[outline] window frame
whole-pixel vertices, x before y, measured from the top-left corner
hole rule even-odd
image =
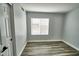
[[[34,18],[31,18],[31,35],[49,35],[49,23],[50,19],[48,18],[38,18],[32,17]],[[33,34],[32,31],[32,19],[44,19],[48,19],[48,25],[47,23],[48,27],[47,34],[40,34],[42,33],[37,34]]]

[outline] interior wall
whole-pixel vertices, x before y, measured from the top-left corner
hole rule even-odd
[[[16,51],[17,55],[20,55],[21,54],[25,44],[26,44],[26,35],[27,37],[26,32],[27,34],[26,29],[26,15],[25,11],[23,11],[20,4],[14,4],[14,20],[15,28],[15,32],[16,46]]]
[[[27,16],[28,18],[28,33],[27,31],[28,35],[28,40],[61,40],[62,38],[62,37],[63,23],[65,14],[63,13],[49,13],[35,12],[28,12]],[[31,35],[31,18],[49,18],[49,34],[47,35]]]
[[[76,9],[72,11],[67,14],[65,20],[64,33],[64,41],[66,42],[77,49],[78,51],[79,49],[79,8],[77,9]]]

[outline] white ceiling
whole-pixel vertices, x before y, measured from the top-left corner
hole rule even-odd
[[[70,11],[79,7],[79,3],[23,3],[25,4],[21,4],[26,11],[39,12],[51,12],[56,13],[58,12],[63,13],[61,12],[65,13]]]

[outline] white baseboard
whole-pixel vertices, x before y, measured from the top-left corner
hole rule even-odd
[[[18,56],[22,56],[21,55],[27,43],[26,41],[21,51]]]
[[[48,40],[28,40],[28,42],[45,42],[56,41],[63,41],[59,39],[50,39]]]
[[[67,44],[78,51],[79,51],[79,48],[78,48],[71,44],[63,40],[63,42]]]

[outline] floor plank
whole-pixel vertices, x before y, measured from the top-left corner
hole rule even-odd
[[[65,42],[57,41],[55,42],[28,42],[21,56],[79,56],[79,51],[78,51],[64,43]]]

